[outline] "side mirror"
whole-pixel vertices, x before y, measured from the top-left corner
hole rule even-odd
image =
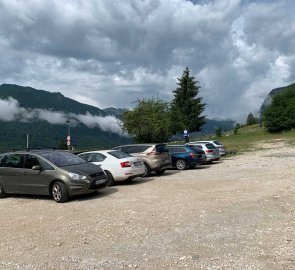
[[[37,166],[33,166],[32,169],[35,170],[41,171],[42,169],[43,168],[39,165],[35,165]]]

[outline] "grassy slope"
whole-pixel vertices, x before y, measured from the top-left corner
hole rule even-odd
[[[259,149],[259,142],[274,142],[279,140],[286,141],[291,144],[295,144],[295,130],[290,131],[281,133],[275,133],[275,134],[267,132],[264,128],[260,128],[258,124],[250,126],[243,127],[239,129],[237,135],[234,135],[232,132],[225,134],[221,137],[217,138],[216,136],[206,137],[206,139],[215,140],[215,139],[224,143],[228,151],[235,151],[239,153],[242,152],[255,150]],[[196,140],[201,138],[191,138],[191,141]],[[205,139],[204,137],[201,139]]]

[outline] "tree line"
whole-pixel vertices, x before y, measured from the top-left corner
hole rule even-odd
[[[190,132],[199,131],[205,122],[205,118],[202,114],[205,108],[206,104],[202,102],[202,97],[198,97],[200,87],[198,82],[194,77],[190,75],[190,71],[188,67],[183,71],[182,77],[178,78],[177,88],[173,91],[174,98],[170,103],[163,100],[158,97],[154,97],[146,99],[137,99],[135,108],[133,110],[129,110],[123,113],[121,121],[122,130],[126,132],[134,139],[134,141],[139,143],[144,142],[166,142],[173,134],[182,133],[185,129]]]

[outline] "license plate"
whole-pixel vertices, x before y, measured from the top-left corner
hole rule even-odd
[[[104,179],[99,179],[101,180],[96,180],[95,183],[96,185],[100,184],[105,183],[106,180]]]

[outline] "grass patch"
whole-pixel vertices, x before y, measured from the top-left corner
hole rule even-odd
[[[259,147],[259,143],[275,143],[279,141],[283,141],[293,146],[295,145],[295,129],[287,132],[275,133],[271,133],[267,132],[264,128],[259,127],[259,125],[251,125],[253,126],[248,126],[240,128],[235,136],[232,131],[223,135],[222,137],[210,136],[199,138],[191,138],[191,141],[207,139],[208,140],[217,140],[222,142],[226,147],[227,151],[231,151],[239,153],[244,152],[263,149],[263,147]]]

